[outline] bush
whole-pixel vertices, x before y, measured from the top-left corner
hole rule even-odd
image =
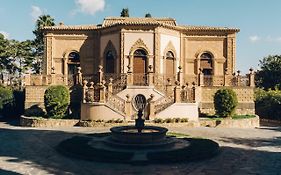
[[[234,114],[236,106],[237,106],[238,102],[236,94],[232,89],[220,89],[215,93],[214,98],[214,105],[216,113],[219,117],[232,117],[233,113]]]
[[[281,90],[273,90],[265,91],[261,89],[257,89],[255,92],[255,97],[256,113],[262,118],[264,118],[276,120],[281,120]]]
[[[14,114],[17,116],[19,116],[23,114],[24,113],[24,109],[25,95],[25,91],[21,90],[14,90],[13,92],[15,103]]]
[[[45,91],[44,98],[44,103],[45,107],[48,117],[55,118],[62,118],[66,114],[68,107],[70,103],[70,95],[69,91],[66,87],[61,85],[56,85],[58,86],[51,86]]]
[[[7,117],[8,116],[13,115],[13,112],[16,111],[12,108],[15,106],[14,99],[13,91],[10,89],[5,87],[1,87],[0,85],[0,114]]]
[[[38,105],[34,105],[30,107],[31,108],[26,109],[24,115],[30,117],[41,117],[45,116],[45,113],[42,108],[41,109]]]

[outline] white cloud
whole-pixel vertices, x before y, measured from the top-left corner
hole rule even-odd
[[[9,33],[4,31],[0,31],[1,34],[3,34],[5,39],[9,39],[10,35]]]
[[[281,42],[281,37],[279,37],[275,40],[278,42]]]
[[[103,11],[105,7],[105,0],[75,0],[75,2],[78,7],[80,12],[88,14],[93,15],[97,12],[99,11]]]
[[[250,36],[249,38],[251,42],[256,42],[260,40],[261,38],[259,36],[255,35],[254,36]]]
[[[266,41],[269,42],[276,42],[280,43],[281,41],[281,37],[280,36],[278,37],[273,37],[269,35],[269,36],[266,37]]]
[[[31,15],[33,21],[35,22],[38,18],[40,16],[44,13],[43,12],[40,7],[36,6],[32,5],[34,6],[31,6],[32,11],[31,11],[30,15]]]

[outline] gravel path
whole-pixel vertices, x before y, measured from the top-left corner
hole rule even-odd
[[[26,128],[15,126],[13,122],[6,122],[2,121],[0,124],[0,174],[6,175],[27,174],[37,175],[38,174],[70,174],[119,175],[143,174],[170,175],[194,174],[197,175],[216,175],[220,174],[225,175],[236,174],[234,175],[252,174],[281,175],[281,127],[262,127],[258,129],[195,128],[185,128],[173,127],[169,128],[170,131],[188,134],[194,137],[200,137],[212,139],[218,142],[221,147],[221,153],[217,156],[211,159],[199,162],[185,163],[180,163],[165,165],[152,165],[138,166],[122,164],[114,164],[91,162],[64,157],[56,152],[54,148],[60,141],[77,135],[81,135],[91,133],[108,131],[109,128],[81,128],[77,127],[69,128],[50,129],[46,128]]]

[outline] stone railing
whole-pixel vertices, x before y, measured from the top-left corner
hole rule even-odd
[[[110,93],[115,94],[116,94],[121,91],[125,89],[127,84],[127,74],[106,74],[108,73],[104,74],[104,78],[106,82],[108,82],[107,86],[111,85],[112,87],[112,92]]]
[[[184,103],[194,103],[195,101],[195,87],[182,86],[181,89],[180,94],[181,102]]]
[[[68,77],[64,75],[59,74],[43,75],[36,75],[26,74],[24,79],[25,83],[25,85],[68,85]]]
[[[148,85],[148,81],[147,74],[138,73],[134,73],[133,76],[133,85],[140,86],[146,86]]]
[[[155,108],[155,114],[158,113],[162,111],[174,103],[174,98],[172,97],[167,96],[163,97],[154,102]]]
[[[121,114],[125,115],[125,105],[126,101],[125,100],[121,98],[116,95],[110,95],[107,99],[106,105],[107,105],[111,108],[117,110],[117,111],[123,113]]]

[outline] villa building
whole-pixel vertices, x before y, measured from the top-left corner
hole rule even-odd
[[[45,40],[45,55],[42,75],[26,75],[25,81],[26,87],[26,108],[36,105],[42,106],[43,102],[44,91],[49,85],[62,84],[69,86],[74,95],[72,101],[81,102],[81,119],[88,120],[105,120],[115,118],[132,119],[136,112],[134,105],[134,97],[138,94],[143,94],[148,102],[145,111],[147,119],[160,118],[189,118],[189,120],[198,120],[199,113],[214,113],[213,95],[219,88],[228,87],[233,89],[237,93],[239,104],[235,113],[242,114],[254,114],[254,75],[251,69],[248,75],[242,76],[236,69],[236,35],[239,29],[235,28],[180,25],[173,18],[142,18],[120,17],[109,17],[104,19],[103,24],[70,26],[62,24],[44,28]],[[74,93],[78,88],[75,86],[80,86],[81,93]]]

